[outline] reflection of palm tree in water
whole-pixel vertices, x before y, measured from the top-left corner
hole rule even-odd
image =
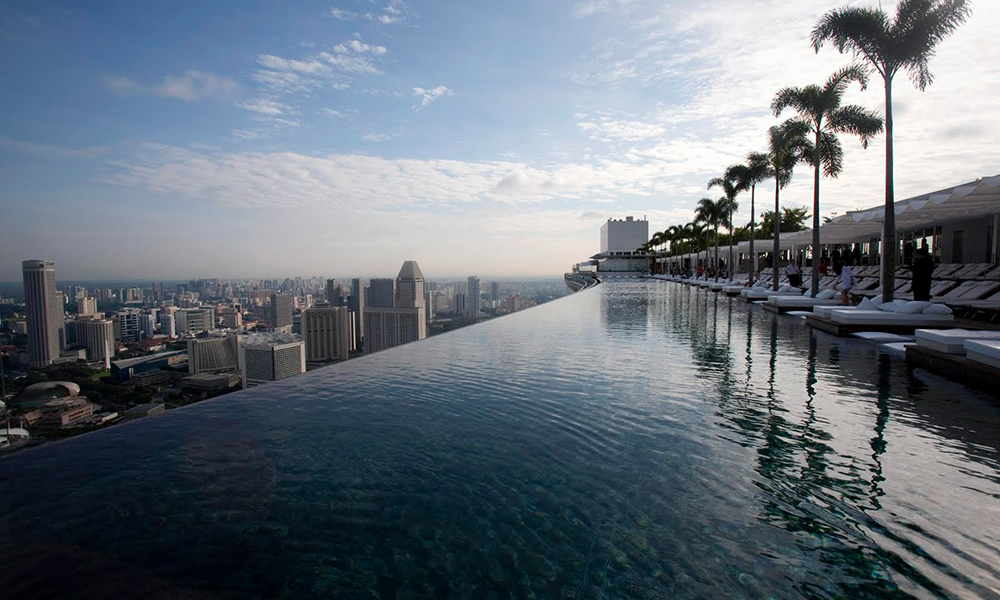
[[[879,363],[877,392],[876,396],[878,411],[874,430],[875,434],[871,441],[873,466],[871,470],[872,474],[870,497],[872,505],[875,509],[881,509],[879,498],[885,494],[879,485],[885,479],[882,473],[881,455],[885,453],[887,446],[884,434],[889,418],[889,399],[891,391],[891,362],[888,356],[881,354],[878,359]]]

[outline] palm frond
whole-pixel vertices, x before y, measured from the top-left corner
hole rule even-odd
[[[825,131],[819,135],[819,147],[823,173],[825,176],[835,178],[843,171],[843,151],[841,143],[835,134]]]
[[[862,57],[873,65],[882,75],[886,77],[886,48],[884,42],[888,36],[890,25],[889,16],[880,9],[848,7],[830,11],[822,16],[811,33],[811,42],[816,53],[827,42],[832,42],[842,54],[847,50],[858,57]]]
[[[863,148],[867,148],[872,139],[883,131],[884,121],[878,113],[857,105],[849,105],[838,108],[830,113],[828,117],[828,127],[829,131],[847,133],[860,137]]]

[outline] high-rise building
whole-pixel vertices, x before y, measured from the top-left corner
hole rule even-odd
[[[303,373],[306,371],[304,343],[300,336],[288,333],[276,332],[248,335],[240,344],[239,355],[239,363],[244,389]]]
[[[228,335],[224,337],[198,338],[188,340],[188,371],[192,374],[234,371],[239,369],[239,337],[235,335]]]
[[[335,279],[327,279],[325,283],[325,297],[330,306],[340,306],[342,303],[342,296],[340,286]]]
[[[174,312],[176,335],[195,334],[210,330],[215,328],[214,317],[214,310],[210,308],[188,308]]]
[[[397,276],[396,285],[396,307],[401,308],[422,308],[424,301],[424,278],[422,272],[416,262],[417,261],[407,260],[403,264]]]
[[[138,341],[140,338],[140,310],[133,308],[127,308],[117,312],[114,317],[116,330],[115,334],[116,340],[127,341]]]
[[[452,310],[453,314],[458,315],[464,314],[466,311],[466,294],[459,292],[460,293],[455,293],[454,298]]]
[[[428,324],[433,320],[435,312],[434,299],[435,292],[431,291],[424,291],[424,298],[425,320]]]
[[[165,312],[159,316],[161,333],[171,338],[177,337],[175,325],[175,318],[173,312]]]
[[[499,282],[494,281],[490,283],[490,301],[495,309],[500,299],[500,286]]]
[[[163,282],[154,282],[152,285],[152,296],[153,301],[160,301],[164,300],[163,287]]]
[[[115,353],[115,339],[114,322],[110,319],[94,319],[85,321],[79,321],[77,325],[79,334],[85,335],[88,360],[93,362],[101,361],[106,369],[110,369],[110,362]]]
[[[90,297],[84,297],[77,300],[77,311],[79,315],[95,315],[97,312],[97,299]]]
[[[271,294],[271,309],[272,329],[276,332],[290,332],[293,321],[293,309],[292,296],[285,294]]]
[[[145,339],[152,338],[155,333],[155,328],[156,320],[154,315],[149,313],[142,313],[139,318],[139,327],[141,336]]]
[[[42,260],[27,260],[22,262],[22,270],[26,310],[29,364],[33,368],[44,368],[60,355],[60,328],[64,326],[63,319],[64,310],[56,293],[55,284],[55,267],[53,262]]]
[[[507,312],[509,313],[516,312],[521,310],[521,299],[519,293],[516,293],[509,296],[507,302]]]
[[[469,276],[467,280],[468,284],[468,293],[466,311],[468,317],[477,319],[480,315],[481,296],[480,281],[477,276]]]
[[[370,280],[369,287],[370,303],[370,307],[375,308],[394,308],[396,297],[395,287],[396,281],[389,278],[376,278]]]
[[[364,353],[369,354],[407,343],[426,338],[426,326],[425,313],[423,307],[413,308],[381,308],[371,307],[365,314]]]
[[[350,350],[353,345],[353,332],[350,326],[349,311],[347,307],[331,306],[309,308],[301,314],[301,330],[305,345],[306,361],[339,361],[348,359]]]
[[[348,307],[353,316],[353,324],[355,339],[355,349],[363,349],[364,322],[365,302],[365,288],[360,278],[356,278],[352,280],[352,293],[349,302]]]

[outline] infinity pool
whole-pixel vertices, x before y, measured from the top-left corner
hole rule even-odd
[[[998,399],[914,368],[867,343],[812,333],[795,317],[777,316],[712,293],[660,281],[609,283],[524,312],[277,383],[0,459],[0,582],[10,598],[117,597],[224,598],[943,598],[1000,597],[1000,409]]]

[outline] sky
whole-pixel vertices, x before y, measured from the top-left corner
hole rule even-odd
[[[766,149],[766,129],[777,122],[768,105],[779,88],[819,83],[852,59],[830,47],[814,52],[808,36],[820,14],[844,2],[809,0],[644,1],[640,0],[525,1],[409,0],[190,2],[13,2],[0,4],[0,256],[0,280],[19,280],[21,259],[54,259],[59,279],[184,279],[196,277],[393,276],[404,259],[416,259],[428,277],[556,275],[599,250],[599,226],[610,217],[649,216],[651,232],[688,222],[709,181],[751,151]],[[921,93],[901,74],[894,85],[897,199],[901,199],[1000,173],[1000,47],[994,37],[1000,23],[1000,1],[975,0],[971,19],[940,46],[931,66],[935,83]],[[845,169],[838,179],[823,179],[822,215],[875,206],[884,199],[884,137],[865,150],[856,139],[844,137]],[[812,203],[811,171],[802,166],[782,196],[784,207]],[[853,86],[845,100],[884,112],[881,80],[863,90]],[[758,214],[774,196],[767,182],[758,189]],[[741,196],[737,223],[749,221],[749,196]]]

